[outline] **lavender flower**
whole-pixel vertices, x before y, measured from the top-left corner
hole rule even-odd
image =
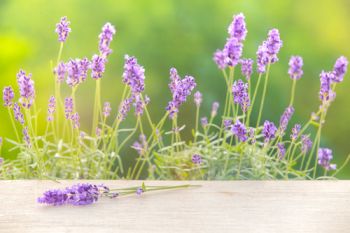
[[[147,151],[147,140],[145,135],[144,134],[140,134],[139,139],[137,142],[136,140],[132,146],[132,148],[136,150],[140,156],[145,154],[144,153]]]
[[[228,29],[228,33],[232,36],[231,37],[235,38],[240,42],[241,42],[245,39],[247,32],[244,15],[241,13],[237,14],[239,15],[234,15],[233,18],[233,20]]]
[[[49,100],[48,109],[48,115],[47,119],[49,122],[53,121],[54,117],[54,115],[53,117],[56,107],[56,100],[54,96],[51,96]]]
[[[302,135],[301,138],[301,149],[302,153],[306,154],[311,148],[312,146],[312,142],[308,135]]]
[[[69,27],[70,23],[67,19],[66,15],[65,17],[62,17],[59,23],[56,24],[56,29],[55,31],[58,35],[58,40],[61,42],[65,42],[68,36],[71,31],[71,28]]]
[[[202,157],[198,154],[193,154],[192,157],[192,163],[197,164],[198,165],[202,163]]]
[[[228,66],[233,67],[237,65],[242,55],[243,46],[236,38],[232,37],[228,39],[226,43],[223,51],[225,56],[225,62]]]
[[[264,136],[265,140],[265,142],[268,142],[272,139],[276,137],[275,136],[277,129],[273,122],[271,122],[266,120],[264,123],[263,131],[262,132]]]
[[[334,78],[334,76],[335,76],[333,72],[326,72],[322,71],[320,75],[320,91],[319,96],[321,101],[325,101],[332,100],[335,98],[335,92],[332,91],[331,86],[331,82]]]
[[[23,139],[26,143],[28,148],[32,147],[31,146],[30,138],[28,132],[28,128],[26,127],[24,127],[22,132],[23,134]]]
[[[171,81],[169,85],[169,87],[172,93],[172,99],[168,104],[167,108],[166,109],[169,113],[169,118],[173,118],[179,110],[180,105],[185,102],[187,98],[191,93],[194,88],[196,87],[196,83],[193,77],[191,76],[185,76],[182,80],[180,77],[177,72],[176,68],[171,68],[170,71],[170,77]]]
[[[65,117],[66,119],[70,119],[73,111],[73,99],[69,97],[65,98]]]
[[[346,57],[342,56],[337,59],[333,69],[334,74],[335,74],[332,81],[338,83],[343,81],[343,78],[347,71],[348,61]]]
[[[57,78],[57,82],[63,82],[65,78],[67,72],[67,68],[65,63],[64,62],[60,62],[54,70],[54,74],[55,74]]]
[[[280,119],[280,130],[281,134],[284,134],[285,131],[291,118],[294,113],[294,108],[291,106],[290,106],[286,108]]]
[[[80,60],[79,61],[80,77],[80,82],[82,82],[86,80],[88,71],[91,67],[92,64],[91,63],[88,59],[88,58],[84,57],[86,58],[84,58]],[[96,68],[95,69],[96,71]]]
[[[232,123],[232,120],[230,119],[225,119],[223,122],[223,123],[225,130],[227,130],[231,127]]]
[[[103,108],[103,115],[106,119],[109,115],[110,116],[111,111],[111,107],[110,102],[105,102]]]
[[[8,87],[4,87],[3,92],[3,96],[4,106],[7,107],[11,107],[13,103],[14,96],[14,92],[11,86],[6,86]]]
[[[289,74],[291,79],[295,79],[297,80],[301,78],[303,74],[302,65],[303,67],[303,61],[302,57],[298,56],[292,56],[289,61],[289,67],[288,74]]]
[[[243,142],[247,140],[248,139],[247,136],[247,131],[245,125],[238,120],[237,120],[233,126],[232,126],[231,130],[233,134],[237,136],[239,140]]]
[[[150,102],[150,98],[147,96],[146,96],[144,101],[143,102],[142,98],[140,94],[137,94],[134,98],[134,104],[133,104],[135,108],[135,112],[136,116],[141,116],[143,113],[145,106]]]
[[[70,59],[68,63],[66,64],[67,76],[66,82],[69,86],[73,87],[77,85],[82,82],[81,77],[80,60],[78,59]]]
[[[211,113],[211,117],[215,117],[217,114],[217,113],[219,106],[219,102],[213,102],[212,107]]]
[[[195,91],[194,97],[194,101],[197,107],[198,108],[199,108],[202,102],[202,95],[198,90],[196,93]]]
[[[103,77],[102,76],[105,70],[105,65],[106,59],[97,55],[93,55],[92,59],[91,68],[92,72],[91,73],[91,77],[95,79],[99,79]]]
[[[127,85],[129,85],[131,89],[133,94],[135,95],[142,92],[143,91],[145,87],[145,82],[144,84],[145,77],[144,72],[145,72],[144,68],[137,63],[137,59],[135,57],[131,56],[125,55],[125,60],[123,76],[123,82]]]
[[[336,168],[336,164],[330,164],[330,161],[333,159],[332,150],[331,150],[327,148],[319,148],[318,155],[318,164],[322,166],[327,170],[335,170]]]
[[[222,50],[217,50],[214,54],[213,59],[217,65],[219,69],[223,70],[224,69],[225,69],[227,65],[225,61],[226,57],[224,51]]]
[[[16,103],[14,103],[14,107],[13,108],[15,118],[22,126],[24,123],[24,117],[21,111],[20,105],[19,105]]]
[[[133,99],[129,98],[124,100],[123,101],[120,106],[119,109],[118,119],[121,121],[122,121],[126,118],[127,114],[130,110],[131,102],[132,104],[132,100]]]
[[[242,80],[238,80],[237,82],[236,80],[232,86],[232,92],[234,100],[234,102],[240,105],[243,112],[246,112],[248,108],[250,105],[250,101],[248,91],[248,83],[244,83]]]
[[[102,129],[98,127],[96,127],[95,133],[97,137],[100,137],[102,132]]]
[[[141,196],[144,191],[140,186],[138,189],[137,187],[136,194],[136,195],[140,196],[140,194]]]
[[[278,143],[277,146],[278,150],[278,154],[280,159],[284,158],[286,151],[286,150],[283,143]]]
[[[74,128],[78,129],[80,126],[80,117],[78,113],[75,113],[71,115],[71,119],[73,123],[73,128]]]
[[[46,204],[51,205],[57,206],[66,204],[68,199],[68,196],[66,190],[59,190],[55,189],[53,190],[49,190],[44,193],[42,197],[40,197],[37,199],[38,203]]]
[[[253,144],[256,142],[255,133],[255,129],[251,127],[250,127],[248,132],[248,136],[250,140],[250,143]]]
[[[257,56],[257,72],[261,74],[266,72],[266,67],[269,62],[270,59],[268,54],[267,51],[266,43],[264,41],[263,44],[259,46],[256,54]]]
[[[271,29],[268,33],[268,37],[266,43],[267,51],[270,56],[272,56],[277,55],[279,51],[282,46],[282,41],[281,41],[278,29]]]
[[[299,124],[295,124],[293,128],[292,129],[292,134],[290,136],[293,142],[294,141],[298,138],[299,133],[301,129],[301,125]]]
[[[244,77],[245,75],[246,80],[249,80],[253,71],[253,62],[255,62],[251,59],[242,59],[240,60],[241,68],[241,72]]]
[[[201,124],[204,129],[208,124],[208,118],[206,117],[202,117],[200,121],[201,121]]]
[[[116,32],[115,28],[112,24],[108,23],[107,23],[103,26],[102,31],[99,36],[99,50],[100,52],[103,56],[104,57],[108,56],[112,51],[109,47],[112,40],[113,40],[113,36],[114,36]]]
[[[22,105],[23,107],[28,108],[31,106],[35,97],[34,81],[31,78],[31,74],[26,75],[26,73],[22,70],[21,69],[17,75],[17,82],[19,86],[20,94],[21,97],[19,101]]]

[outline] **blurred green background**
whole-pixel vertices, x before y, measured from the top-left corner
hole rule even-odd
[[[20,0],[12,1],[0,0],[0,86],[9,85],[16,87],[16,74],[20,68],[32,73],[36,84],[38,105],[42,108],[42,120],[46,117],[47,98],[53,93],[53,79],[50,69],[50,60],[55,60],[59,46],[54,29],[61,16],[67,16],[71,22],[72,32],[64,46],[63,59],[86,56],[90,58],[97,50],[98,42],[97,38],[103,24],[108,21],[117,27],[117,34],[111,45],[114,52],[110,57],[103,83],[103,100],[110,100],[115,112],[123,88],[121,78],[124,54],[135,55],[146,70],[146,91],[152,99],[150,107],[152,116],[156,119],[160,118],[170,97],[167,86],[169,68],[175,66],[181,75],[190,74],[196,78],[199,90],[204,94],[204,107],[201,115],[209,114],[212,101],[218,100],[223,104],[225,83],[219,71],[212,60],[212,54],[218,48],[222,48],[227,36],[227,27],[232,19],[232,15],[241,12],[245,13],[248,31],[244,49],[244,57],[254,58],[257,47],[266,37],[267,31],[273,27],[279,28],[284,45],[279,55],[280,62],[273,65],[263,119],[270,119],[277,123],[281,114],[289,101],[291,82],[287,74],[289,56],[300,55],[304,58],[304,77],[298,82],[295,107],[296,113],[291,123],[306,122],[311,112],[317,110],[319,103],[318,98],[319,80],[318,76],[322,69],[331,70],[337,57],[343,55],[350,58],[350,0],[264,0],[218,0],[214,1],[196,0],[135,0],[131,1],[111,0],[98,1],[88,0]],[[336,163],[340,164],[350,152],[350,144],[348,140],[350,129],[349,119],[350,81],[347,76],[344,82],[337,87],[337,98],[329,111],[321,145],[333,149]],[[82,117],[82,128],[89,129],[94,82],[90,80],[78,89],[79,112]],[[0,135],[14,138],[5,109],[0,107]],[[181,109],[180,120],[182,124],[193,124],[194,118],[193,103],[188,103]],[[338,178],[350,178],[349,165]],[[15,156],[5,150],[5,156],[10,157]],[[189,136],[189,126],[186,131]]]

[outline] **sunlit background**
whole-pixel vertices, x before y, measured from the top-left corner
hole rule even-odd
[[[220,72],[212,60],[212,54],[218,48],[222,48],[227,36],[227,27],[231,21],[233,14],[241,12],[245,13],[248,30],[248,34],[244,47],[244,57],[254,58],[257,47],[266,37],[267,31],[273,27],[279,28],[284,43],[279,55],[280,62],[272,66],[271,75],[263,119],[269,119],[277,123],[282,112],[289,102],[291,81],[287,73],[289,56],[300,55],[304,58],[304,76],[297,84],[297,90],[295,106],[296,112],[291,123],[305,123],[313,110],[317,111],[318,105],[319,73],[323,70],[331,70],[337,57],[343,55],[350,58],[350,1],[344,0],[263,0],[218,0],[214,1],[194,0],[136,0],[132,1],[108,0],[101,1],[85,0],[20,0],[12,1],[0,0],[0,86],[11,85],[16,88],[16,74],[20,68],[32,73],[36,84],[38,106],[41,106],[41,119],[45,121],[47,100],[53,92],[53,78],[49,62],[56,59],[59,47],[54,29],[61,16],[67,16],[71,22],[72,32],[64,46],[63,59],[86,56],[90,58],[97,50],[98,42],[97,37],[104,22],[110,22],[117,27],[117,34],[111,45],[114,52],[110,57],[105,76],[102,81],[103,89],[103,99],[111,102],[115,113],[121,97],[122,85],[121,78],[124,54],[135,55],[146,70],[146,92],[151,98],[150,110],[153,117],[159,120],[171,95],[167,87],[169,67],[175,66],[181,75],[190,74],[196,78],[199,90],[204,94],[204,107],[200,115],[208,115],[213,101],[217,100],[223,103],[225,84]],[[336,163],[340,164],[350,152],[349,134],[350,130],[350,79],[347,74],[344,82],[337,86],[337,97],[328,114],[320,146],[333,148]],[[82,118],[82,127],[89,130],[92,109],[94,84],[92,79],[78,89],[78,110]],[[0,107],[0,136],[14,138],[6,109]],[[193,125],[194,119],[193,103],[188,103],[181,108],[179,117],[182,124]],[[349,165],[338,178],[350,178]],[[9,151],[5,142],[5,157],[10,158],[16,156]],[[185,133],[189,139],[190,127],[186,127]]]

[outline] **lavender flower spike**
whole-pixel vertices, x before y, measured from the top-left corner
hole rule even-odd
[[[105,102],[103,108],[103,115],[106,119],[109,115],[110,116],[111,111],[111,107],[110,102]]]
[[[197,164],[198,165],[202,163],[202,157],[198,154],[193,154],[192,157],[192,163]]]
[[[308,135],[302,135],[301,138],[301,144],[302,142],[301,149],[302,153],[305,154],[312,148],[312,141],[309,137]]]
[[[212,107],[211,113],[211,117],[215,117],[217,114],[217,113],[219,106],[219,102],[215,102],[217,101],[213,102]]]
[[[242,80],[238,80],[237,82],[236,80],[232,86],[232,92],[234,100],[234,102],[240,105],[243,112],[246,112],[248,108],[250,105],[250,101],[248,91],[248,83],[244,83]]]
[[[281,39],[280,38],[279,32],[278,29],[271,29],[268,33],[268,37],[266,42],[267,52],[271,57],[276,56],[278,53],[283,44]],[[269,62],[273,63],[272,61]]]
[[[20,91],[20,95],[21,97],[19,101],[22,105],[22,106],[26,108],[30,108],[34,100],[35,96],[34,82],[31,78],[31,74],[26,75],[26,73],[22,70],[21,69],[17,75],[17,82],[19,86]]]
[[[202,95],[198,90],[196,93],[195,91],[194,97],[194,101],[197,107],[201,107],[200,106],[202,102]]]
[[[239,62],[242,55],[243,46],[241,42],[239,42],[236,38],[232,37],[228,39],[226,43],[223,51],[225,56],[225,62],[228,66],[232,67],[236,66]]]
[[[241,68],[241,72],[244,77],[245,75],[246,80],[249,80],[252,74],[253,68],[253,62],[255,62],[251,59],[242,59],[240,60]]]
[[[92,58],[91,68],[92,72],[91,73],[91,77],[95,79],[99,79],[103,77],[102,76],[105,70],[105,65],[106,59],[95,54]]]
[[[65,98],[65,117],[66,119],[70,119],[73,111],[73,99],[69,97],[67,98]]]
[[[128,98],[129,99],[125,99],[121,104],[119,108],[119,111],[118,118],[121,122],[122,121],[126,118],[127,114],[130,110],[131,105],[132,101],[132,99]]]
[[[295,124],[293,128],[292,129],[292,134],[290,136],[293,141],[295,141],[298,137],[299,133],[301,129],[301,125],[299,124]]]
[[[291,106],[290,106],[286,108],[280,119],[280,133],[283,135],[293,114],[294,114],[294,108]]]
[[[54,74],[55,74],[57,78],[57,82],[63,82],[65,78],[67,72],[67,68],[65,63],[64,62],[60,62],[54,70]]]
[[[14,93],[14,92],[11,86],[6,86],[8,87],[4,87],[3,92],[3,98],[4,106],[7,107],[11,107],[13,105]]]
[[[31,146],[30,137],[28,132],[28,128],[26,127],[24,127],[22,132],[23,134],[23,139],[26,143],[28,148],[32,147]]]
[[[295,79],[297,80],[301,78],[303,74],[302,65],[303,67],[303,61],[302,57],[298,56],[292,56],[290,59],[289,63],[289,67],[288,74],[289,74],[291,79]]]
[[[320,75],[320,82],[321,86],[320,87],[320,91],[319,96],[321,101],[328,101],[328,100],[332,101],[335,97],[335,93],[331,88],[331,83],[334,78],[335,74],[332,72],[326,72],[322,71]]]
[[[19,105],[16,103],[14,103],[14,107],[13,108],[15,118],[22,126],[24,123],[24,117],[21,111],[21,109],[20,105]]]
[[[62,17],[59,23],[56,24],[56,29],[55,31],[58,35],[58,40],[61,42],[65,42],[68,36],[71,31],[71,28],[69,27],[70,23],[67,19],[67,17]]]
[[[262,132],[264,136],[265,140],[265,142],[267,142],[271,141],[271,139],[275,138],[275,136],[277,129],[275,125],[271,122],[266,120],[264,123],[263,131]]]
[[[248,139],[247,135],[247,131],[245,125],[238,120],[237,120],[233,126],[232,126],[231,130],[233,134],[237,136],[239,140],[243,142],[247,140]]]
[[[219,69],[223,70],[224,69],[228,66],[227,65],[225,61],[226,58],[225,55],[224,51],[220,50],[217,50],[214,54],[213,59],[217,65]]]
[[[48,109],[48,115],[47,119],[49,122],[53,121],[54,117],[54,113],[56,108],[56,100],[54,96],[51,96],[49,100]]]
[[[284,158],[286,151],[286,150],[283,143],[278,143],[277,146],[278,150],[278,154],[280,159]]]
[[[99,48],[100,54],[104,57],[108,56],[112,51],[110,48],[110,44],[113,39],[114,34],[115,36],[116,31],[115,27],[111,24],[109,23],[107,23],[103,26],[102,31],[99,36]]]
[[[241,13],[238,14],[233,16],[233,20],[228,29],[228,32],[231,36],[232,37],[236,38],[239,42],[241,42],[246,39],[245,38],[247,34],[245,19],[244,15]]]
[[[343,81],[343,78],[347,71],[348,63],[349,63],[346,57],[342,56],[337,59],[333,69],[334,75],[335,73],[333,80],[331,81],[338,83]]]
[[[132,56],[125,55],[125,60],[123,76],[123,82],[131,88],[132,92],[133,95],[140,93],[144,90],[145,86],[144,79],[145,81],[145,77],[144,73],[145,71],[143,67],[139,65],[136,58]]]
[[[319,148],[318,155],[318,164],[322,166],[327,170],[335,170],[336,168],[336,164],[330,164],[330,161],[333,159],[332,150],[331,150],[327,148]]]

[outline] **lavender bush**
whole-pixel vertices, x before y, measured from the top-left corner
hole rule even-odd
[[[197,88],[195,78],[189,75],[182,76],[175,68],[171,68],[169,73],[170,79],[169,88],[172,96],[164,110],[164,115],[155,121],[148,112],[149,98],[145,93],[145,69],[134,56],[125,55],[124,69],[121,80],[124,84],[124,89],[119,106],[115,107],[108,102],[101,103],[101,84],[111,51],[110,46],[116,33],[115,27],[108,22],[104,25],[98,39],[98,52],[90,57],[74,58],[65,61],[61,60],[62,51],[71,31],[70,23],[65,16],[55,27],[60,47],[56,63],[52,69],[56,92],[48,99],[46,128],[45,132],[38,132],[38,120],[39,109],[36,105],[36,95],[34,79],[30,73],[20,70],[17,75],[18,93],[10,86],[3,88],[3,102],[16,136],[15,140],[6,138],[6,142],[13,145],[11,150],[17,153],[16,158],[6,159],[0,158],[0,177],[4,179],[25,178],[58,178],[111,179],[119,178],[134,179],[144,178],[159,179],[301,179],[332,178],[346,165],[349,158],[339,167],[332,163],[332,150],[321,145],[321,134],[330,105],[335,100],[337,84],[342,82],[347,70],[348,60],[342,55],[335,63],[332,71],[321,71],[320,77],[319,106],[306,122],[289,127],[289,122],[295,112],[293,105],[297,81],[303,76],[303,59],[299,56],[291,56],[287,73],[292,81],[290,101],[281,116],[278,124],[262,118],[262,114],[268,89],[270,69],[278,63],[278,54],[283,45],[278,29],[271,29],[257,50],[255,63],[256,72],[253,68],[254,59],[242,58],[243,45],[247,32],[244,15],[240,14],[234,16],[228,30],[228,37],[223,48],[214,53],[214,60],[222,74],[227,86],[225,103],[214,102],[208,116],[200,110],[205,97]],[[91,132],[81,130],[79,113],[77,109],[76,96],[77,89],[89,78],[95,79],[95,99],[92,112]],[[191,98],[194,92],[193,106],[196,110],[193,128],[193,139],[189,141],[182,140],[181,133],[185,126],[177,124],[182,104]],[[127,168],[123,162],[127,155],[121,153],[130,147],[138,154],[136,161]],[[56,195],[63,204],[69,199],[64,191],[44,194],[42,202],[50,202],[49,196]],[[128,117],[136,118],[134,128],[123,128],[124,120]],[[71,91],[68,95],[61,91],[62,85],[68,85]],[[252,122],[251,116],[254,110],[257,115],[257,122]],[[94,186],[94,193],[99,194],[101,187]],[[171,129],[166,127],[166,121],[171,121]],[[316,135],[311,134],[311,128],[316,128]],[[106,121],[112,118],[113,123],[109,126]],[[71,190],[81,190],[79,185]],[[214,124],[218,119],[222,123],[218,125]],[[0,137],[0,152],[3,141]],[[86,201],[95,202],[95,197]],[[133,117],[129,111],[135,112]],[[262,98],[257,98],[259,92]],[[254,89],[251,82],[255,82]]]

